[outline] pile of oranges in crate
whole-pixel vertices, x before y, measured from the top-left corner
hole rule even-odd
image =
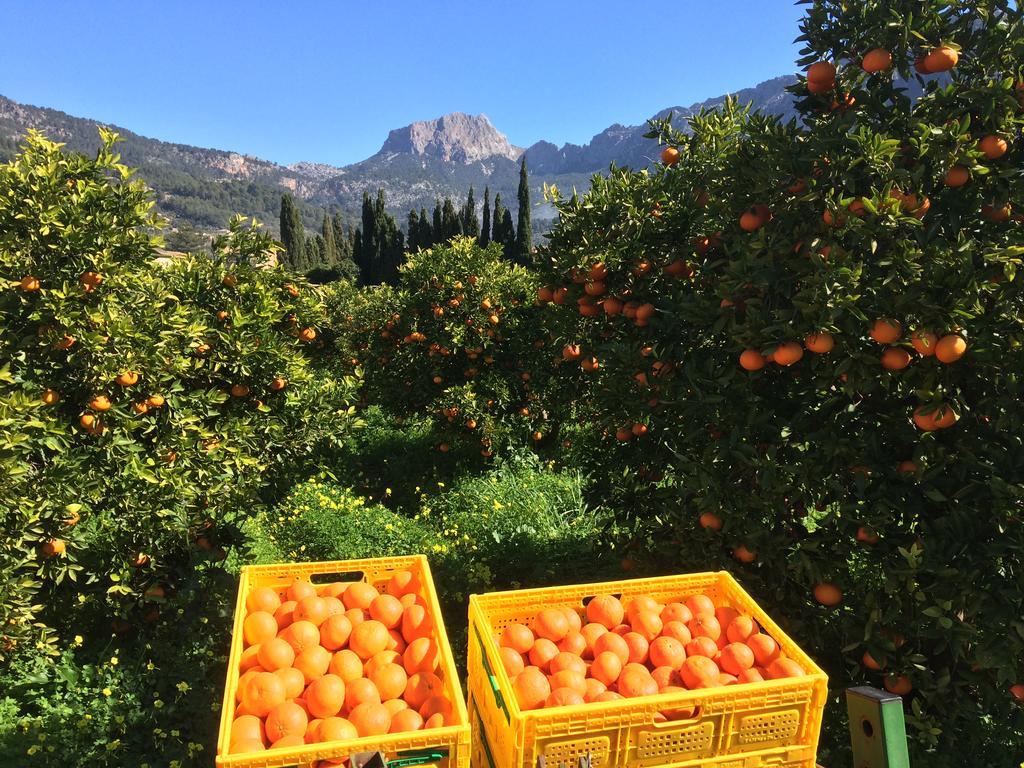
[[[800,676],[806,673],[799,663],[785,656],[776,641],[762,630],[754,619],[730,607],[718,606],[705,594],[695,594],[684,601],[661,604],[649,596],[637,596],[624,605],[615,595],[597,595],[587,603],[584,618],[571,608],[546,608],[537,613],[530,626],[514,622],[503,629],[498,640],[501,659],[522,710],[600,702],[682,691]]]
[[[257,587],[248,594],[243,629],[244,636],[229,753],[235,754],[435,728],[456,723],[454,704],[447,696],[440,666],[441,654],[417,576],[408,570],[393,573],[383,592],[366,582],[337,582],[320,586],[305,580],[294,580],[282,596],[269,586]]]

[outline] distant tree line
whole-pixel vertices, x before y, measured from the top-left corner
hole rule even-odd
[[[409,211],[404,234],[399,228],[393,216],[386,212],[385,192],[380,188],[375,199],[364,191],[360,221],[357,226],[344,228],[340,214],[324,214],[321,232],[309,236],[305,234],[299,209],[290,193],[281,197],[280,226],[281,240],[285,250],[279,258],[286,267],[321,282],[337,279],[356,280],[360,285],[395,284],[406,253],[429,248],[457,236],[475,237],[484,247],[492,242],[500,244],[510,262],[526,266],[531,263],[532,241],[528,176],[524,158],[521,164],[518,194],[518,221],[514,225],[511,213],[502,203],[500,193],[496,194],[492,209],[489,187],[485,188],[481,214],[478,214],[474,187],[470,187],[465,203],[457,208],[450,197],[436,200],[432,215],[424,208]]]

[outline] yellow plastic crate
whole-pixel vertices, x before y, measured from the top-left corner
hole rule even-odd
[[[220,768],[282,768],[286,766],[314,768],[320,760],[339,760],[358,752],[381,751],[389,760],[412,759],[431,754],[443,755],[440,759],[425,761],[424,768],[468,768],[470,757],[470,729],[468,715],[451,648],[444,626],[439,603],[427,559],[423,554],[404,557],[325,562],[247,566],[242,568],[234,618],[233,633],[217,748],[216,765]],[[363,581],[382,588],[395,572],[404,570],[417,574],[422,588],[420,594],[425,601],[435,628],[435,636],[440,652],[440,668],[448,696],[454,706],[458,721],[456,725],[426,730],[268,750],[256,753],[229,755],[230,733],[235,711],[239,664],[243,648],[243,624],[246,612],[246,599],[253,588],[270,586],[282,594],[296,578],[308,579],[315,585],[341,581]]]
[[[718,572],[486,594],[471,596],[469,609],[468,688],[479,723],[474,722],[474,752],[480,768],[535,768],[541,756],[548,767],[575,766],[578,758],[590,755],[594,768],[761,768],[813,768],[827,693],[827,678],[824,672],[785,634],[727,572]],[[583,611],[586,599],[599,594],[615,594],[625,601],[646,594],[662,602],[680,601],[700,592],[709,595],[717,605],[727,605],[749,615],[809,674],[804,677],[758,682],[614,701],[521,712],[500,658],[497,637],[511,623],[529,624],[542,608],[567,606]],[[693,717],[658,722],[660,713],[694,709]]]

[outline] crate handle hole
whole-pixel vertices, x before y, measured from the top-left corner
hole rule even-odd
[[[700,719],[702,706],[698,705],[690,706],[671,707],[661,710],[655,715],[654,724],[657,727],[666,727],[678,724],[685,721],[692,722]]]
[[[361,571],[354,571],[350,572],[344,572],[322,573],[313,574],[309,578],[314,585],[321,585],[338,582],[353,582],[365,580],[365,574]]]
[[[866,737],[870,739],[874,736],[874,726],[867,718],[863,718],[861,724],[863,733]]]

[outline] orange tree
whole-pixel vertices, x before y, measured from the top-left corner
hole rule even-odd
[[[398,287],[364,290],[350,302],[341,302],[336,316],[343,363],[355,359],[365,373],[366,399],[401,417],[425,413],[435,421],[436,447],[441,453],[460,448],[489,457],[503,446],[544,443],[551,431],[542,404],[545,389],[556,384],[548,360],[551,344],[534,303],[536,277],[504,259],[498,246],[482,248],[472,238],[457,238],[446,244],[413,254],[401,269]]]
[[[3,513],[0,543],[0,657],[33,647],[32,640],[55,645],[76,633],[102,645],[113,631],[131,638],[178,618],[175,610],[202,589],[201,573],[217,562],[238,539],[236,522],[256,504],[269,483],[307,462],[318,449],[345,431],[352,382],[313,375],[325,308],[307,286],[287,281],[279,270],[260,268],[277,249],[266,234],[238,219],[211,253],[158,264],[151,196],[114,155],[114,136],[108,133],[96,158],[68,154],[39,135],[29,135],[22,153],[0,171],[0,501]]]
[[[749,114],[733,105],[694,117],[686,136],[663,122],[651,133],[666,143],[660,170],[598,177],[586,199],[566,201],[547,249],[551,283],[538,295],[550,315],[578,320],[559,340],[578,362],[566,379],[576,413],[589,413],[598,466],[641,565],[656,568],[731,568],[829,669],[835,693],[851,683],[872,683],[904,695],[915,755],[930,765],[960,765],[967,749],[988,765],[1010,765],[1024,733],[1024,646],[1021,506],[1024,501],[1024,412],[1019,394],[1024,322],[1020,267],[1024,243],[1014,205],[1022,199],[1020,54],[1024,45],[1019,11],[1004,2],[839,2],[815,0],[802,24],[805,77],[792,89],[802,112],[800,124]],[[832,759],[847,739],[838,707],[830,713]]]

